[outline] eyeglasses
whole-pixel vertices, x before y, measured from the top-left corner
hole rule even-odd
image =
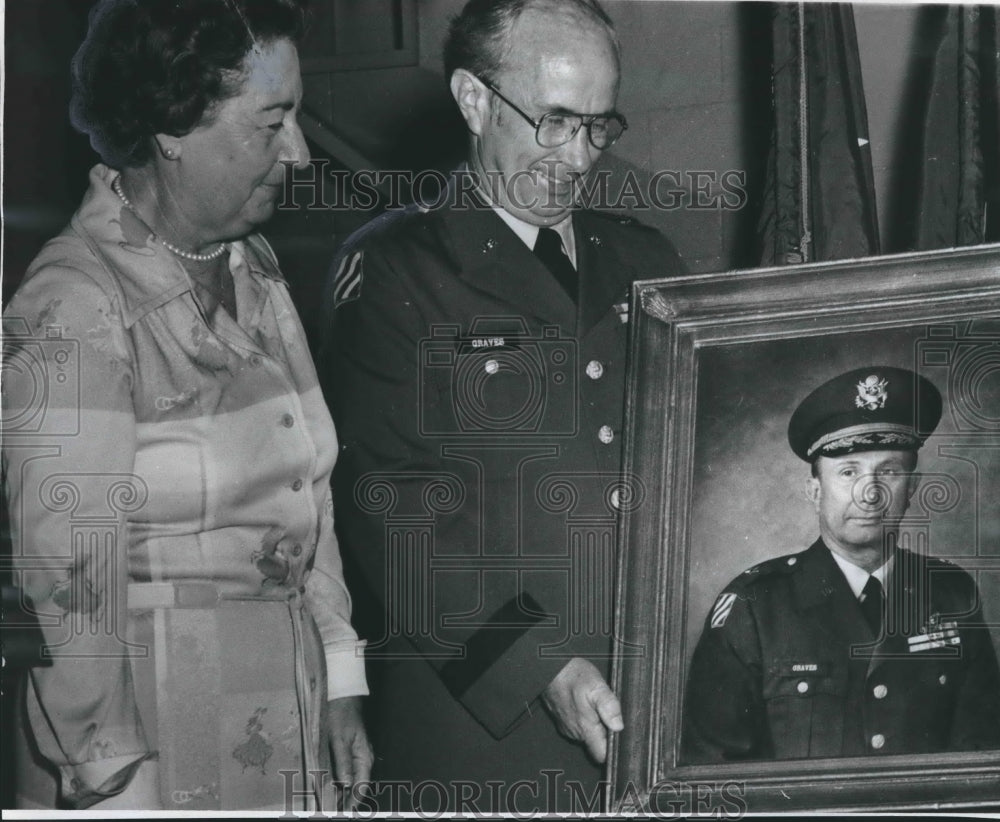
[[[581,127],[586,127],[589,141],[594,148],[601,150],[607,149],[616,142],[628,126],[624,116],[616,113],[607,115],[592,115],[552,112],[547,113],[536,121],[499,91],[494,85],[486,81],[481,82],[536,129],[536,142],[544,148],[554,148],[567,143],[575,136]]]

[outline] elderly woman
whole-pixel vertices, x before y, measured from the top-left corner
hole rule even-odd
[[[367,781],[372,756],[360,717],[360,695],[368,692],[334,533],[329,482],[338,446],[298,318],[272,251],[255,229],[273,214],[289,169],[310,159],[297,119],[302,95],[296,44],[304,14],[298,0],[105,0],[92,13],[88,37],[75,58],[73,118],[105,160],[91,171],[89,189],[69,226],[39,253],[5,314],[5,466],[18,576],[40,615],[49,657],[32,670],[25,691],[27,755],[19,772],[19,801],[26,807],[185,809],[299,808],[322,789],[312,772],[325,769],[343,782]]]

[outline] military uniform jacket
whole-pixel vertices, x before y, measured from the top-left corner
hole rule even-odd
[[[803,553],[770,560],[750,569],[727,586],[710,612],[691,664],[684,715],[682,760],[689,762],[943,752],[1000,747],[1000,676],[989,631],[984,627],[977,588],[969,574],[949,562],[898,551],[886,591],[886,614],[880,639],[874,636],[850,587],[825,544],[820,540]]]
[[[480,204],[471,208],[450,207],[393,218],[342,255],[334,288],[339,304],[320,368],[343,448],[334,481],[339,533],[386,607],[388,646],[371,636],[374,656],[401,637],[408,641],[403,653],[429,660],[455,705],[499,739],[540,708],[534,700],[572,656],[587,656],[606,672],[610,649],[614,533],[619,504],[633,489],[619,489],[629,286],[633,280],[681,272],[679,257],[660,234],[631,220],[579,211],[573,215],[580,297],[577,306],[534,254],[491,209]]]

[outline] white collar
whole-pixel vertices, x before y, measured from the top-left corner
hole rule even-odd
[[[864,569],[858,566],[831,550],[831,554],[843,573],[850,587],[856,598],[860,597],[870,575],[876,577],[885,589],[887,585],[887,579],[895,557],[891,556],[884,564],[870,574]]]
[[[517,217],[496,204],[491,203],[491,207],[500,217],[529,248],[533,250],[538,236],[539,226],[527,222]],[[572,214],[570,213],[561,222],[549,226],[559,234],[568,257],[576,268],[576,256],[575,241],[572,226]]]

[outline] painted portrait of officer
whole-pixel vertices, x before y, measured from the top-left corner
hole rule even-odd
[[[925,541],[901,539],[901,524],[921,481],[917,455],[942,418],[942,395],[932,381],[907,369],[867,363],[827,379],[801,399],[787,426],[787,440],[795,455],[810,466],[805,488],[818,536],[806,551],[775,556],[748,568],[723,587],[708,612],[688,670],[682,727],[681,762],[695,763],[986,750],[1000,747],[1000,674],[977,580],[957,563],[930,554]]]

